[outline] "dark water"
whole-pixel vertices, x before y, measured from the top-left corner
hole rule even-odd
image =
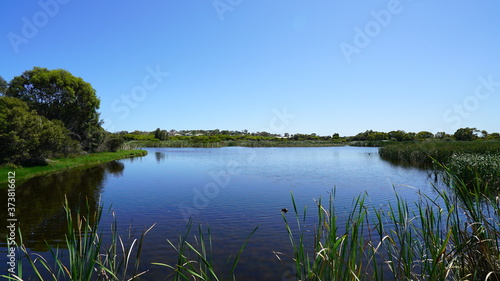
[[[129,228],[137,233],[156,223],[155,227],[147,234],[141,261],[143,269],[150,269],[144,280],[165,280],[170,271],[163,267],[150,265],[151,261],[175,264],[176,256],[166,239],[175,241],[191,216],[197,224],[209,224],[212,234],[216,268],[223,268],[230,254],[235,255],[246,238],[258,225],[258,230],[251,238],[241,258],[237,273],[237,280],[288,280],[285,275],[293,269],[286,262],[283,266],[275,256],[274,251],[290,255],[291,249],[281,213],[281,208],[293,209],[290,193],[292,192],[300,209],[307,205],[311,215],[306,226],[312,231],[314,224],[315,199],[322,197],[326,199],[335,187],[336,195],[335,206],[339,215],[349,210],[352,202],[357,196],[366,192],[370,204],[377,206],[386,204],[393,199],[394,189],[403,197],[411,201],[417,198],[416,190],[432,193],[431,181],[426,170],[396,166],[380,159],[376,148],[342,147],[310,148],[244,148],[230,147],[213,149],[183,148],[150,148],[146,157],[126,159],[87,169],[74,169],[61,173],[32,179],[17,187],[16,213],[25,243],[32,251],[46,252],[46,243],[54,247],[64,240],[65,231],[63,203],[66,194],[71,206],[75,206],[81,198],[88,198],[90,206],[99,206],[99,199],[105,207],[102,223],[104,235],[109,235],[112,216],[107,210],[115,211],[120,231],[125,237]],[[2,202],[7,202],[7,190],[1,189],[0,196]],[[1,239],[2,255],[0,262],[5,260],[5,240]],[[7,222],[7,212],[0,212],[0,221]],[[3,227],[0,233],[5,238],[6,232]],[[3,273],[6,263],[1,263]],[[287,216],[293,217],[290,211]]]

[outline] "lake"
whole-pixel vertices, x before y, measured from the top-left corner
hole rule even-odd
[[[321,197],[327,200],[330,193],[335,189],[335,206],[339,215],[350,210],[351,203],[359,194],[367,193],[369,203],[376,207],[384,205],[393,200],[394,190],[407,201],[416,200],[418,190],[428,193],[433,193],[429,171],[394,165],[380,159],[377,148],[347,147],[298,148],[244,148],[240,147],[208,148],[146,148],[148,156],[114,161],[97,167],[75,169],[56,174],[31,179],[17,187],[17,215],[26,245],[34,251],[46,252],[45,241],[53,246],[63,241],[66,229],[63,205],[65,193],[71,205],[76,205],[80,198],[88,198],[90,205],[97,206],[100,198],[105,210],[101,224],[105,236],[109,235],[112,219],[111,210],[115,213],[120,232],[126,236],[128,228],[135,232],[137,238],[142,230],[156,224],[146,237],[141,260],[142,268],[151,270],[145,276],[145,280],[164,280],[170,271],[165,267],[149,265],[154,262],[175,264],[177,256],[166,240],[175,242],[180,232],[184,230],[188,219],[192,218],[196,229],[198,224],[209,225],[212,233],[216,268],[222,268],[230,255],[234,256],[248,235],[258,226],[258,230],[251,238],[240,260],[236,276],[238,280],[287,280],[286,275],[293,270],[288,261],[283,264],[276,258],[274,252],[282,252],[285,258],[292,253],[282,216],[281,209],[288,208],[287,218],[294,219],[291,191],[301,212],[306,205],[310,215],[307,219],[307,231],[312,232],[314,228],[315,200]],[[0,189],[2,202],[7,202],[7,189]],[[6,248],[3,242],[1,262],[5,259]],[[0,212],[0,219],[5,222],[7,218],[6,212]],[[0,235],[7,235],[3,227]]]

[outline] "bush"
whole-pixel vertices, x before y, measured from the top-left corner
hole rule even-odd
[[[29,159],[39,159],[54,158],[81,153],[81,148],[78,142],[73,140],[69,136],[70,132],[64,127],[60,121],[51,121],[44,117],[37,114],[36,111],[29,111],[28,106],[22,101],[16,98],[8,97],[0,97],[0,164],[11,163],[15,164],[30,163],[34,161]]]
[[[122,136],[115,134],[108,134],[103,142],[99,147],[97,152],[103,152],[107,151],[112,152],[116,152],[122,148],[125,142],[124,138]]]

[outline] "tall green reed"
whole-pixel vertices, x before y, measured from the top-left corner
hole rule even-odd
[[[314,234],[312,250],[308,248],[304,230],[301,225],[305,223],[308,209],[304,208],[303,215],[299,213],[292,193],[292,200],[297,228],[299,232],[298,236],[293,232],[291,224],[283,212],[283,219],[293,251],[293,260],[295,264],[297,280],[380,280],[381,274],[376,266],[377,262],[375,252],[376,247],[371,247],[366,235],[370,231],[367,219],[368,210],[365,201],[366,195],[361,195],[353,201],[353,209],[347,214],[347,218],[343,224],[339,222],[334,203],[335,192],[331,193],[328,205],[324,205],[321,199],[316,201],[318,222]],[[280,253],[275,254],[281,259]]]
[[[366,193],[354,199],[344,224],[340,222],[335,206],[335,190],[330,196],[328,204],[317,199],[317,219],[313,246],[309,247],[302,227],[306,223],[306,208],[303,214],[299,213],[292,193],[292,199],[297,227],[293,227],[284,213],[283,218],[292,248],[297,280],[500,280],[500,194],[495,197],[485,195],[488,188],[483,181],[476,180],[475,191],[449,169],[443,167],[453,184],[450,188],[434,186],[434,192],[432,196],[419,193],[419,198],[414,202],[408,202],[395,191],[395,200],[385,206],[375,207],[366,202]]]
[[[139,272],[140,255],[144,238],[154,225],[141,233],[140,239],[132,239],[129,245],[125,246],[122,237],[118,235],[115,219],[112,225],[111,234],[111,245],[103,247],[102,232],[99,232],[99,224],[101,220],[103,207],[100,203],[94,211],[87,201],[84,205],[80,204],[77,208],[72,210],[66,197],[64,207],[66,218],[67,232],[65,236],[65,251],[61,251],[57,248],[53,248],[48,245],[50,254],[47,258],[38,253],[31,253],[23,243],[21,232],[19,230],[20,244],[20,249],[28,263],[31,271],[40,280],[66,280],[79,281],[102,280],[137,280],[145,271]],[[23,280],[23,272],[22,261],[19,261],[18,273],[7,276],[1,276],[11,280]],[[133,269],[131,273],[129,267],[135,251],[135,256]]]
[[[173,273],[169,276],[175,281],[182,280],[213,280],[217,281],[222,280],[236,280],[235,273],[236,268],[242,253],[246,246],[251,236],[257,231],[258,227],[253,230],[242,245],[234,258],[229,257],[226,264],[229,265],[228,276],[222,276],[214,266],[212,236],[211,231],[208,225],[206,232],[201,225],[198,225],[198,232],[193,237],[195,242],[191,241],[191,230],[193,225],[192,220],[189,220],[184,233],[180,233],[176,244],[170,240],[166,240],[177,253],[177,263],[173,265],[162,263],[152,263],[172,269]]]

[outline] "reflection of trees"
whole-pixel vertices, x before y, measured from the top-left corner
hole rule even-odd
[[[119,177],[123,176],[124,164],[121,162],[117,161],[113,161],[108,163],[105,165],[106,170],[111,174],[117,177]]]
[[[85,213],[85,206],[87,201],[91,211],[95,211],[98,206],[99,197],[103,187],[103,183],[108,173],[119,176],[123,173],[124,167],[123,163],[115,161],[95,167],[82,169],[77,168],[54,174],[33,178],[16,187],[16,217],[26,246],[36,251],[42,251],[46,249],[45,241],[52,246],[59,242],[64,241],[66,230],[66,220],[63,205],[66,196],[72,209],[82,206],[82,213]],[[2,202],[7,202],[7,189],[0,189],[0,196]],[[0,212],[0,220],[6,222],[7,212]],[[0,230],[0,235],[6,238],[5,227]],[[5,246],[4,239],[0,245]]]
[[[156,160],[158,163],[162,162],[165,158],[165,153],[163,152],[155,152],[155,156]]]

